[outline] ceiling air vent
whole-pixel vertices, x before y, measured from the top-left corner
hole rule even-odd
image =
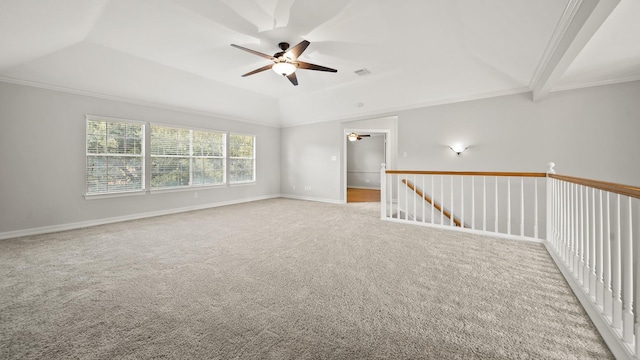
[[[359,76],[363,76],[367,75],[371,73],[368,69],[364,68],[357,70],[354,72]]]

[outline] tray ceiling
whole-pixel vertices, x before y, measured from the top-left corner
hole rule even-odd
[[[534,90],[535,86],[558,89],[640,79],[639,2],[635,0],[609,1],[531,0],[405,0],[397,2],[377,0],[244,0],[94,0],[18,1],[0,2],[0,80],[187,110],[276,126],[389,114],[402,109]],[[299,59],[338,69],[338,74],[297,70],[300,85],[296,87],[270,70],[243,79],[240,75],[268,64],[267,60],[231,47],[232,42],[270,55],[278,51],[277,43],[285,41],[293,45],[305,39],[312,43]],[[601,16],[585,21],[583,34],[560,30],[576,21],[570,14],[601,3],[610,3]],[[355,72],[366,68],[370,73],[361,77]],[[544,70],[556,71],[555,76],[544,77]],[[554,64],[553,55],[564,60]]]

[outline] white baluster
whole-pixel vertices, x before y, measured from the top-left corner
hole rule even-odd
[[[616,329],[622,329],[622,282],[621,277],[622,261],[621,227],[620,195],[617,194],[616,211],[617,218],[616,219],[616,231],[613,245],[612,268],[612,281],[613,303],[613,324]]]
[[[461,195],[461,213],[460,211],[461,217],[460,215],[461,228],[463,228],[465,227],[464,222],[464,176],[460,176],[461,187],[460,191]]]
[[[394,174],[390,174],[388,177],[389,185],[389,195],[388,197],[390,198],[389,203],[390,207],[389,211],[390,215],[390,218],[393,218],[394,210],[397,206],[398,200],[398,194],[394,192],[394,189],[393,189],[396,184],[394,181]]]
[[[590,263],[591,267],[590,278],[590,289],[589,287],[591,297],[595,300],[596,294],[596,268],[597,266],[596,261],[597,257],[596,250],[596,235],[595,204],[596,200],[595,195],[595,190],[596,189],[592,188],[591,215],[591,220],[592,230],[589,237],[590,241]]]
[[[568,186],[567,205],[567,249],[568,247],[567,256],[567,263],[570,270],[573,271],[574,266],[574,251],[575,253],[574,244],[574,220],[573,216],[574,212],[574,198],[575,184],[569,182]]]
[[[633,306],[635,317],[635,352],[637,358],[640,353],[640,312],[638,308],[638,302],[640,299],[640,266],[637,262],[640,257],[640,245],[636,240],[634,243],[633,226],[633,215],[632,204],[633,198],[628,197],[628,242],[633,245],[635,253],[632,255],[635,257],[636,261],[635,271],[633,273],[633,277],[635,293],[635,298]]]
[[[520,224],[520,235],[524,237],[525,236],[524,229],[524,179],[525,178],[521,177],[520,182],[521,189],[520,210],[521,219]]]
[[[441,203],[440,220],[441,218],[440,224],[443,225],[444,225],[444,189],[443,191],[444,183],[444,175],[441,175],[440,178],[440,193]]]
[[[424,199],[426,190],[425,183],[425,181],[426,175],[421,175],[422,183],[422,187],[421,187],[423,195],[421,199],[422,209],[422,222],[425,223],[426,214],[425,209],[426,204],[426,200]]]
[[[625,276],[622,277],[623,282],[622,286],[623,304],[623,340],[628,343],[632,343],[634,339],[634,335],[633,296],[633,252],[632,237],[628,236],[623,239],[622,264],[622,272]],[[632,234],[631,229],[632,221],[631,216],[629,219],[629,235]],[[631,201],[629,201],[629,216],[631,213]]]
[[[604,316],[612,316],[612,300],[611,277],[611,246],[610,235],[611,231],[610,224],[610,193],[607,191],[606,196],[606,229],[604,240],[604,262],[603,267],[604,273],[603,277],[604,285]]]
[[[471,196],[472,200],[471,204],[472,214],[471,212],[472,220],[471,228],[475,230],[475,178],[473,175],[471,178]]]
[[[398,196],[397,203],[397,219],[400,219],[400,212],[402,204],[401,205],[400,196],[401,187],[400,189],[401,180],[400,175],[401,174],[397,174],[397,192]]]
[[[499,221],[498,219],[499,215],[498,206],[499,208],[498,199],[498,178],[496,175],[495,180],[495,227],[495,232],[498,233],[499,231]]]
[[[511,235],[511,192],[510,177],[507,177],[507,234]]]
[[[450,226],[455,226],[454,219],[454,192],[454,186],[453,175],[451,175],[450,178]]]
[[[640,257],[640,243],[639,245],[636,238],[634,242],[633,221],[633,213],[632,204],[633,198],[628,196],[628,242],[633,245],[634,254],[633,255],[636,261],[635,269],[632,276],[633,276],[635,294],[633,307],[635,316],[635,353],[637,358],[640,353],[640,312],[638,308],[638,301],[640,301],[640,266],[637,262]]]
[[[603,207],[602,190],[599,190],[599,230],[600,230],[596,245],[596,303],[600,306],[604,306],[604,300],[603,263],[604,249],[603,242],[604,244],[603,233]]]
[[[557,204],[556,195],[555,180],[547,177],[545,180],[545,193],[546,197],[545,201],[546,213],[545,219],[546,223],[545,230],[547,241],[551,241],[555,250],[555,245],[556,235],[555,235],[557,223],[556,224],[557,213],[556,208]]]
[[[486,176],[483,176],[483,222],[483,231],[486,231],[486,221],[487,209],[486,190]]]
[[[417,223],[417,205],[418,187],[417,189],[418,183],[416,179],[417,174],[413,174],[413,187],[414,187],[412,199],[413,201],[413,221]]]
[[[570,262],[571,256],[571,211],[571,187],[569,183],[565,182],[563,191],[564,193],[564,197],[563,201],[564,205],[564,210],[563,223],[562,227],[564,228],[563,235],[564,257],[564,261],[568,267]]]
[[[433,175],[431,175],[431,194],[432,198],[431,215],[431,224],[435,224],[435,218],[434,220],[435,212],[435,201],[436,203],[435,196],[434,188],[435,176]]]
[[[571,201],[571,226],[573,249],[573,273],[576,278],[580,278],[580,272],[583,270],[580,267],[580,249],[579,244],[580,240],[578,237],[578,225],[579,227],[578,218],[578,206],[580,205],[578,202],[578,185],[572,183],[573,190],[571,193],[572,200]]]
[[[385,165],[384,162],[381,166],[380,180],[381,182],[380,186],[381,192],[381,219],[385,219],[387,215],[386,202],[387,193],[386,184],[386,178],[387,178]]]
[[[538,189],[537,178],[534,178],[534,238],[537,239],[539,238],[539,233],[538,214]],[[547,226],[550,226],[550,223],[548,221]]]
[[[580,228],[581,236],[581,240],[583,252],[583,258],[582,262],[583,268],[583,287],[587,290],[589,290],[589,284],[590,286],[589,277],[589,258],[590,252],[588,238],[588,224],[585,223],[585,208],[587,211],[586,219],[588,220],[588,189],[584,189],[587,193],[585,198],[582,189],[580,194],[582,203],[581,210],[581,224]]]

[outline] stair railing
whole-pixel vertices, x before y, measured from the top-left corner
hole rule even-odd
[[[465,231],[514,238],[539,239],[540,229],[544,227],[543,211],[545,202],[544,191],[545,182],[538,179],[545,177],[546,173],[419,171],[387,170],[383,167],[381,174],[381,219],[393,221],[411,222],[427,226],[454,228]]]
[[[553,163],[549,163],[547,173],[417,171],[381,170],[381,219],[514,239],[542,242],[548,251],[616,358],[640,359],[640,187],[616,184],[555,174]],[[459,219],[459,226],[449,219]]]
[[[640,359],[640,270],[640,188],[549,173],[547,190],[550,206],[546,209],[550,224],[546,244],[549,252],[615,356],[619,358]]]

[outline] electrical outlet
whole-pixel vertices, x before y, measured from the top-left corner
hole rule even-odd
[[[365,183],[369,183],[371,181],[369,179],[365,179]]]

